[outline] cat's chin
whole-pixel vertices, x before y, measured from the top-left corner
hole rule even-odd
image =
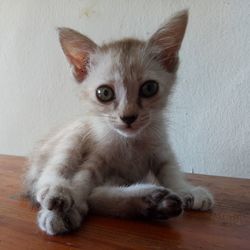
[[[139,135],[142,130],[142,129],[126,128],[120,129],[122,128],[114,128],[115,131],[120,135],[127,138],[133,138]]]

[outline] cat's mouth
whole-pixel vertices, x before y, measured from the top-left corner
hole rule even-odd
[[[139,130],[137,129],[129,128],[126,128],[122,129],[116,129],[117,132],[121,135],[125,137],[134,137],[138,134]]]
[[[115,130],[120,134],[126,137],[134,137],[138,135],[142,130],[144,126],[127,125],[122,125],[115,127]]]

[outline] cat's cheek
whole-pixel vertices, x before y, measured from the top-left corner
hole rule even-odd
[[[167,102],[166,98],[163,98],[159,97],[158,99],[150,100],[151,101],[146,100],[143,104],[143,109],[144,109],[151,113],[151,114],[155,114],[154,113],[159,111],[166,107],[167,103]]]
[[[91,105],[93,110],[95,110],[96,115],[104,115],[106,116],[111,114],[114,110],[114,105],[111,103],[106,103],[104,104],[97,100],[97,98],[92,97],[91,100]]]
[[[157,94],[158,95],[148,98],[141,98],[140,103],[141,109],[144,111],[149,111],[152,107],[156,107],[155,108],[159,105],[158,104],[162,97],[161,96]]]

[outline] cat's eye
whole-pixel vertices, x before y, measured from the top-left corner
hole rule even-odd
[[[112,101],[115,97],[115,96],[114,92],[112,88],[106,85],[103,85],[99,87],[96,90],[96,97],[97,97],[99,101],[103,102],[107,102]]]
[[[153,96],[158,92],[159,86],[158,88],[158,83],[155,81],[153,80],[149,80],[147,81],[142,85],[140,89],[139,94],[141,97],[148,98]]]

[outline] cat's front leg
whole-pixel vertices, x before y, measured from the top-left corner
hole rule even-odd
[[[81,224],[82,220],[88,211],[88,208],[86,200],[88,195],[91,190],[93,184],[91,171],[87,169],[83,169],[79,171],[71,177],[65,178],[55,171],[55,169],[52,171],[47,169],[41,176],[37,184],[36,200],[40,204],[41,208],[38,214],[38,225],[42,230],[51,235],[69,232],[78,228]]]
[[[99,186],[94,188],[88,199],[90,207],[90,212],[94,214],[105,215],[126,218],[160,219],[166,219],[177,216],[182,213],[183,209],[183,205],[182,201],[179,196],[174,193],[170,190],[158,185],[154,184],[148,184],[139,183],[128,186]]]
[[[206,211],[211,209],[214,205],[214,200],[213,196],[206,188],[199,186],[194,186],[186,181],[182,173],[180,172],[179,167],[176,163],[170,163],[167,160],[166,163],[162,165],[157,177],[159,180],[160,184],[172,190],[178,194],[182,199],[184,203],[184,207],[187,209]]]

